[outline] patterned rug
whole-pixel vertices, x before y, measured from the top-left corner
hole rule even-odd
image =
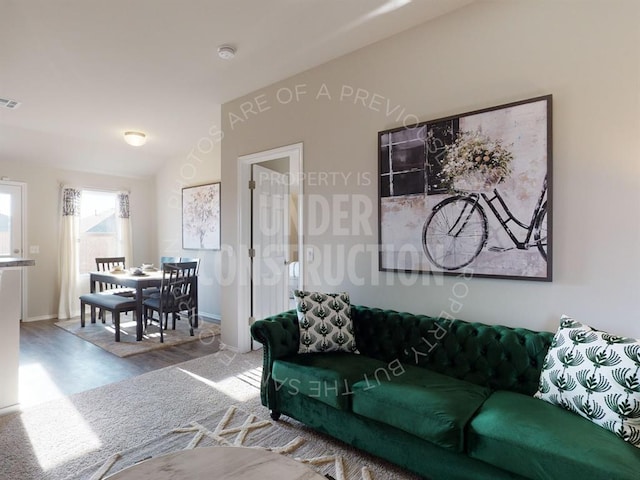
[[[420,478],[382,460],[351,448],[347,445],[319,434],[286,417],[276,422],[250,414],[236,406],[232,406],[203,419],[192,422],[183,428],[179,428],[149,442],[113,455],[101,463],[92,466],[68,478],[67,480],[102,480],[114,473],[144,460],[183,449],[190,449],[211,446],[228,446],[260,448],[285,455],[308,465],[322,475],[328,475],[336,480],[416,480]]]
[[[121,341],[115,343],[115,329],[109,318],[104,324],[99,321],[92,325],[87,317],[85,327],[81,327],[79,318],[56,322],[55,325],[119,357],[125,357],[198,340],[211,342],[213,337],[220,334],[220,325],[204,320],[200,316],[199,328],[194,330],[194,336],[190,336],[187,320],[178,320],[175,330],[170,329],[164,331],[164,343],[160,343],[160,335],[157,324],[150,325],[140,342],[136,342],[136,322],[129,317],[123,316],[120,323]]]

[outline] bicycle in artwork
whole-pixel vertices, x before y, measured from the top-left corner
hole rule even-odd
[[[488,219],[483,204],[487,206],[512,242],[514,247],[490,247],[491,251],[502,252],[514,249],[525,250],[536,247],[542,257],[547,261],[547,182],[546,177],[542,189],[528,223],[519,220],[512,212],[497,188],[493,188],[491,194],[472,192],[460,194],[449,197],[435,205],[430,215],[425,222],[422,233],[422,243],[425,254],[434,265],[448,271],[458,270],[470,264],[476,259],[487,243],[489,235]],[[512,223],[524,230],[524,235],[516,235],[510,225]],[[500,212],[496,204],[500,205],[505,213]]]

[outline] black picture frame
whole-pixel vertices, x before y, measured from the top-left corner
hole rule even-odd
[[[379,240],[379,271],[389,271],[542,281],[552,281],[552,95],[546,95],[378,132]]]

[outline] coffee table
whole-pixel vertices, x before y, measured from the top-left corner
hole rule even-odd
[[[280,454],[260,449],[241,447],[202,447],[193,449],[179,451],[149,459],[108,476],[106,480],[210,480],[328,480],[323,476],[317,473],[304,464]]]

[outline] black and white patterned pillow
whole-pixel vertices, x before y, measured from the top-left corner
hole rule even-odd
[[[626,441],[640,448],[640,340],[617,336],[597,330],[582,324],[567,316],[562,316],[559,328],[554,337],[543,366],[538,390],[534,396],[587,418],[596,424],[615,433]]]
[[[352,325],[350,300],[348,293],[327,293],[311,292],[295,290],[294,295],[296,299],[300,334],[299,353],[310,353],[340,351],[357,353]]]

